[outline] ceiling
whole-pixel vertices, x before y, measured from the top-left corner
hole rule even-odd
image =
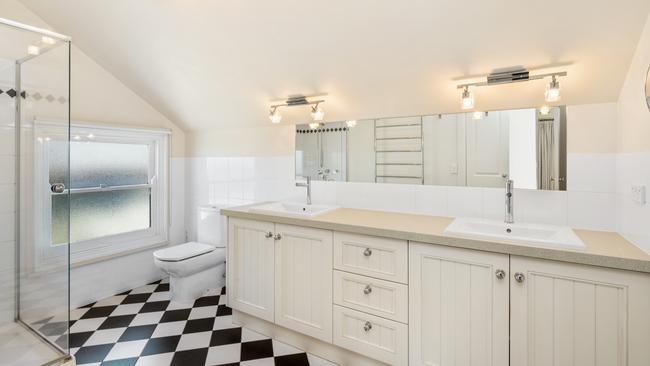
[[[170,119],[186,130],[204,130],[224,127],[268,125],[268,108],[271,102],[291,94],[328,94],[324,106],[327,120],[361,119],[371,117],[453,112],[459,111],[459,93],[454,86],[461,80],[469,80],[498,68],[523,66],[540,71],[567,70],[570,76],[562,79],[563,103],[574,104],[616,101],[641,32],[650,10],[649,0],[491,0],[408,0],[333,0],[329,1],[281,0],[270,1],[126,0],[97,1],[79,0],[20,0],[58,31],[71,36],[77,46]],[[476,107],[483,110],[541,105],[543,101],[544,81],[476,89]],[[283,123],[299,123],[309,119],[308,108],[283,109]]]

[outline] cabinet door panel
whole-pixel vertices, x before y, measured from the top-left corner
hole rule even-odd
[[[527,366],[542,365],[647,365],[650,360],[649,346],[650,342],[650,291],[650,276],[638,273],[512,256],[511,273],[521,273],[525,276],[523,282],[511,281],[511,356],[512,364]]]
[[[269,321],[274,321],[274,240],[267,237],[267,233],[274,231],[274,224],[266,222],[229,218],[229,237],[227,269],[228,267],[227,286],[229,304],[232,308]]]
[[[508,364],[508,340],[509,314],[508,277],[508,256],[506,255],[417,243],[409,243],[409,313],[410,365],[486,365],[503,366]],[[506,278],[498,279],[494,273],[498,270],[504,270]]]
[[[328,342],[332,342],[332,231],[277,224],[276,232],[281,235],[281,239],[276,241],[275,259],[276,267],[276,286],[275,307],[276,311],[275,320],[277,324]]]

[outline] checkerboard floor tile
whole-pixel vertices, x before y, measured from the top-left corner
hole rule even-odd
[[[334,364],[232,323],[231,311],[226,305],[226,288],[212,290],[189,306],[169,302],[169,285],[167,280],[161,280],[71,311],[69,345],[78,365],[123,366],[199,366],[242,365],[301,366],[305,365],[320,366],[329,366]],[[61,320],[52,318],[39,322],[40,331],[63,342],[66,336],[61,334]]]

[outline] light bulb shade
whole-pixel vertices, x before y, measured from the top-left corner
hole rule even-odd
[[[313,107],[311,112],[311,116],[314,121],[319,122],[323,120],[324,116],[324,111],[317,105]]]
[[[483,119],[484,113],[485,112],[476,111],[474,113],[473,111],[472,118],[474,120],[479,120]]]
[[[277,124],[281,122],[282,117],[277,109],[272,109],[269,115],[270,122],[271,121],[273,124]]]
[[[320,123],[316,122],[314,122],[309,124],[310,129],[317,129],[320,125]]]
[[[346,125],[351,128],[356,126],[357,125],[357,121],[355,120],[348,120],[347,122],[346,120]]]
[[[548,115],[550,112],[550,107],[546,106],[541,106],[539,110],[541,115]]]
[[[57,42],[56,41],[54,38],[46,36],[42,36],[41,39],[42,43],[49,45],[53,45]]]
[[[33,45],[29,45],[31,46],[28,46],[27,51],[28,54],[33,56],[38,55],[40,54],[40,50],[38,46]]]
[[[545,100],[548,102],[557,102],[560,98],[560,86],[559,82],[555,79],[554,79],[546,86],[545,95]]]
[[[474,96],[472,92],[470,92],[468,88],[465,88],[462,94],[461,101],[462,110],[463,109],[472,109],[474,106]]]

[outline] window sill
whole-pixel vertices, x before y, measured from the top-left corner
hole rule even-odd
[[[164,247],[170,244],[168,241],[158,243],[149,245],[127,250],[123,250],[113,253],[102,255],[88,259],[79,260],[75,261],[71,261],[70,268],[72,269],[88,265],[106,261],[118,258],[127,256],[141,252],[153,249]],[[153,262],[153,256],[152,259]]]

